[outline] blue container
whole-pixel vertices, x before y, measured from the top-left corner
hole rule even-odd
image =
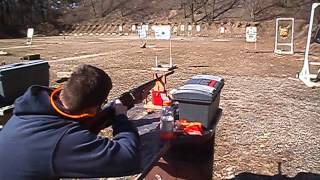
[[[26,91],[29,86],[33,85],[37,85],[48,86],[49,84],[49,70],[50,66],[49,66],[48,62],[41,60],[32,60],[34,61],[29,61],[0,66],[0,107],[1,107],[13,104],[16,98],[22,95]]]

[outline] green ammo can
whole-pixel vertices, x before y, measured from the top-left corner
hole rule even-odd
[[[34,60],[1,66],[0,67],[0,107],[7,106],[13,104],[16,98],[20,96],[26,91],[29,86],[33,85],[37,85],[48,86],[49,84],[49,70],[50,66],[49,66],[48,62],[41,60]]]

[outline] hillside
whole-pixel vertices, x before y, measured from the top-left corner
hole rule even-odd
[[[302,1],[292,0],[288,1],[280,0],[255,0],[227,0],[223,1],[211,0],[183,0],[179,1],[175,0],[151,0],[133,0],[121,1],[103,0],[99,1],[97,0],[91,4],[85,3],[75,9],[64,14],[63,18],[63,22],[68,23],[77,23],[85,21],[93,21],[102,20],[110,23],[129,22],[190,22],[196,23],[201,22],[208,22],[234,19],[232,20],[247,21],[262,21],[271,20],[277,17],[294,17],[300,19],[306,19],[308,18],[311,5],[310,1]]]
[[[277,17],[292,17],[302,20],[308,20],[312,2],[319,2],[319,0],[178,0],[102,0],[68,0],[62,1],[58,0],[32,1],[29,2],[11,1],[11,3],[4,3],[0,0],[0,24],[0,38],[7,35],[24,36],[26,27],[36,27],[38,33],[53,35],[63,31],[68,27],[77,24],[116,24],[125,23],[129,24],[136,23],[192,23],[196,24],[203,23],[211,24],[215,22],[241,21],[258,22],[273,21]],[[315,17],[319,17],[319,11]],[[25,7],[32,7],[31,10]],[[21,19],[21,14],[25,15]]]

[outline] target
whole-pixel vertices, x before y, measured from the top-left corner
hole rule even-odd
[[[251,26],[250,26],[246,28],[246,42],[256,42],[257,40],[257,27]]]
[[[279,54],[294,54],[294,22],[295,22],[294,18],[277,18],[276,21],[276,27],[275,44],[274,53]]]

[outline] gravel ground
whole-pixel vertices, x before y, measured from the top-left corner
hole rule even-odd
[[[249,172],[257,174],[270,175],[278,174],[278,163],[282,163],[282,173],[290,176],[294,176],[299,172],[308,172],[319,173],[320,169],[320,134],[319,130],[320,126],[320,102],[319,91],[306,88],[299,82],[285,78],[243,77],[226,76],[227,81],[222,96],[221,105],[224,110],[224,115],[222,120],[218,127],[215,151],[214,174],[215,178],[230,178],[242,172]]]

